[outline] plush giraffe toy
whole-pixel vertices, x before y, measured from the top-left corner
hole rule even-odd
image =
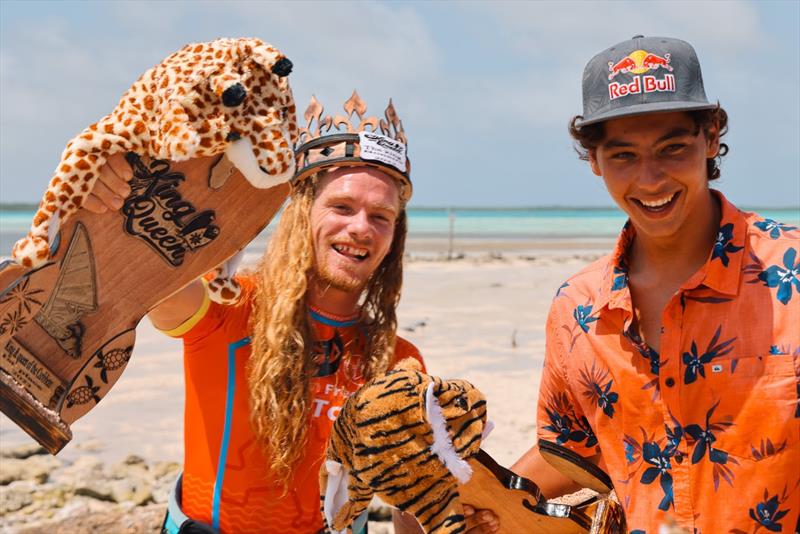
[[[29,234],[15,244],[12,254],[13,260],[26,267],[36,267],[50,259],[50,243],[58,231],[58,226],[77,210],[92,189],[102,167],[110,155],[120,152],[134,152],[142,156],[179,161],[225,153],[254,187],[267,188],[289,180],[294,172],[293,145],[297,135],[295,108],[287,77],[293,64],[275,48],[258,38],[220,39],[206,43],[189,44],[143,74],[122,97],[115,110],[70,140],[36,213]],[[214,287],[226,287],[226,298],[217,294],[215,300],[229,303],[238,300],[239,290],[225,269]]]

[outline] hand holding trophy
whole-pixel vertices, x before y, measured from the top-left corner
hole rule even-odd
[[[285,199],[294,170],[292,147],[297,135],[295,109],[287,77],[293,65],[274,47],[257,39],[219,39],[212,42],[187,45],[142,75],[122,97],[116,109],[69,141],[34,219],[29,234],[14,246],[13,260],[0,265],[0,409],[54,455],[71,439],[70,424],[91,410],[114,385],[131,356],[137,321],[157,303],[230,258],[267,225]],[[222,269],[210,286],[213,299],[234,304],[239,294],[229,269]]]

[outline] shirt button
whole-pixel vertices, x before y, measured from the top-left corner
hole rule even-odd
[[[672,377],[668,377],[665,381],[666,386],[671,388],[672,387],[675,385],[675,381]]]

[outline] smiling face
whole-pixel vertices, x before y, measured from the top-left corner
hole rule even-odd
[[[684,231],[692,231],[692,222],[702,220],[710,202],[706,165],[706,159],[715,157],[719,149],[719,139],[716,127],[705,132],[696,125],[689,114],[682,112],[657,113],[611,120],[604,123],[604,138],[597,148],[589,151],[589,160],[594,173],[602,177],[611,196],[621,209],[627,213],[639,235],[656,239],[667,239],[679,236]]]
[[[401,211],[398,188],[394,180],[379,170],[372,167],[344,167],[326,173],[320,180],[316,196],[311,209],[311,226],[315,260],[315,280],[319,283],[339,291],[359,294],[389,251],[392,243],[396,221]]]

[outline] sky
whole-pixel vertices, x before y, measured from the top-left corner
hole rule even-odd
[[[722,165],[722,179],[715,185],[736,203],[747,206],[800,207],[800,1],[727,2],[655,2],[621,1],[607,2],[435,2],[178,2],[60,2],[0,0],[0,202],[38,202],[68,140],[114,108],[120,96],[140,74],[185,44],[222,37],[258,37],[278,47],[296,65],[290,78],[301,119],[312,93],[330,114],[341,113],[342,104],[356,88],[368,105],[368,114],[382,116],[390,96],[407,132],[415,193],[411,206],[610,206],[603,184],[575,154],[566,126],[571,117],[582,112],[580,86],[584,64],[597,52],[637,34],[676,37],[692,42],[700,58],[708,99],[721,102],[730,115],[730,133],[723,139],[731,148]]]

